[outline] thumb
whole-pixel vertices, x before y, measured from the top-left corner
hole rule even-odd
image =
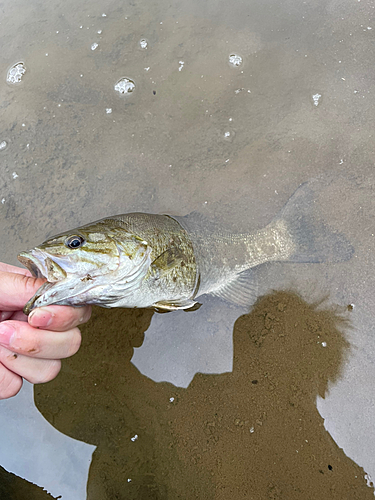
[[[16,311],[21,310],[28,300],[35,294],[38,289],[46,280],[42,278],[36,278],[22,274],[9,272],[0,272],[0,310],[5,311]]]

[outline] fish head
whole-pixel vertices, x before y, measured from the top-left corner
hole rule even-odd
[[[40,245],[26,252],[21,252],[18,256],[18,260],[36,277],[43,277],[47,280],[25,306],[24,311],[27,315],[33,309],[40,306],[53,304],[77,306],[87,304],[96,304],[111,307],[111,302],[117,300],[119,290],[126,294],[139,287],[148,270],[151,263],[150,253],[151,249],[147,243],[136,235],[120,227],[116,228],[107,224],[103,220],[99,222],[57,235],[47,240]]]

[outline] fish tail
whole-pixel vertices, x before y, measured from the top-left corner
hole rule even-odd
[[[290,262],[303,263],[320,263],[325,262],[336,263],[346,261],[350,259],[354,252],[354,248],[343,234],[329,227],[324,221],[317,219],[313,212],[313,207],[315,200],[315,195],[312,183],[306,182],[300,186],[290,198],[287,203],[272,222],[271,226],[281,222],[286,223],[288,233],[293,243],[293,250],[286,260]]]

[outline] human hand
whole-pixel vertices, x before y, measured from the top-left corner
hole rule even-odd
[[[68,357],[76,353],[80,347],[81,335],[77,326],[89,320],[91,313],[91,307],[87,306],[77,308],[53,305],[34,309],[27,317],[22,311],[23,306],[35,293],[45,280],[32,277],[28,270],[0,263],[0,399],[12,397],[18,393],[22,386],[22,377],[32,383],[41,383],[49,381],[56,377],[61,367],[60,359]]]

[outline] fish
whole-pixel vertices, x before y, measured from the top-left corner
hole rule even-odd
[[[185,216],[162,215],[137,212],[107,217],[92,223],[53,236],[31,250],[22,252],[18,256],[19,261],[36,277],[42,277],[46,280],[24,307],[24,313],[28,315],[35,308],[54,304],[76,306],[91,304],[104,307],[151,308],[159,312],[182,310],[192,310],[201,304],[196,300],[208,293],[238,305],[248,307],[256,298],[255,271],[258,265],[273,262],[312,263],[330,262],[335,263],[349,260],[355,250],[343,234],[330,228],[324,221],[317,221],[311,214],[311,207],[314,201],[314,192],[307,182],[298,188],[278,214],[264,228],[246,233],[233,233],[207,221],[203,216],[194,212]]]

